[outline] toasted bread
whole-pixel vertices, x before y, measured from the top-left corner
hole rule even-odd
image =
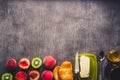
[[[60,80],[58,73],[59,71],[59,67],[61,66],[56,66],[53,71],[53,75],[55,80]]]
[[[60,65],[59,70],[59,72],[58,72],[60,80],[73,80],[72,65],[71,62],[67,61],[65,61]]]

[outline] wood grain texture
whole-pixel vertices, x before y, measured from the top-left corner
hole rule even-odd
[[[30,59],[34,57],[38,56],[43,58],[48,55],[51,55],[57,59],[57,64],[59,65],[62,61],[66,60],[70,60],[73,64],[74,60],[74,55],[76,51],[79,51],[80,53],[87,52],[96,54],[102,50],[106,52],[111,48],[115,48],[120,49],[120,36],[119,38],[120,32],[120,8],[119,3],[107,1],[93,1],[89,0],[83,1],[34,1],[25,0],[21,1],[1,1],[0,4],[0,69],[4,69],[0,72],[0,74],[4,72],[5,70],[5,61],[12,57],[13,57],[18,60],[23,57],[26,57]]]

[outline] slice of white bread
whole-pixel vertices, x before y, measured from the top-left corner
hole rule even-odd
[[[89,77],[90,69],[90,58],[86,56],[81,56],[80,59],[80,77],[83,78],[88,78]]]

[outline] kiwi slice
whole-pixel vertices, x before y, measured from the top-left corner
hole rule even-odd
[[[6,73],[2,74],[2,80],[13,80],[13,75],[10,73]]]
[[[37,69],[41,67],[42,63],[42,59],[38,57],[36,57],[32,59],[31,64],[33,68]]]

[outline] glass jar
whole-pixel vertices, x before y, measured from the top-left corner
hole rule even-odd
[[[105,75],[107,78],[107,80],[113,80],[111,77],[112,74],[113,76],[113,70],[114,72],[115,73],[114,69],[115,71],[117,67],[118,69],[120,66],[120,51],[119,51],[115,49],[112,49],[108,51],[106,55],[108,56],[106,56],[108,60],[108,63],[105,69]]]
[[[116,63],[120,62],[120,52],[119,51],[115,49],[112,49],[107,52],[107,57],[108,61],[113,62],[111,63]]]

